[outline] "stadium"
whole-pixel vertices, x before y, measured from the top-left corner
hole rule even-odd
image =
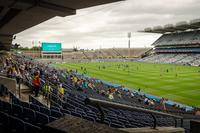
[[[120,48],[116,47],[110,48],[86,49],[70,48],[62,48],[65,44],[59,41],[49,41],[49,40],[38,42],[39,47],[34,46],[30,49],[12,43],[16,38],[16,34],[50,19],[56,16],[65,17],[71,15],[75,15],[77,10],[120,1],[116,0],[98,0],[94,1],[88,0],[83,2],[79,0],[69,1],[62,0],[58,1],[50,0],[43,0],[39,1],[29,0],[25,1],[21,0],[9,0],[0,3],[0,132],[23,132],[44,133],[48,132],[63,133],[83,133],[87,132],[96,133],[105,133],[109,132],[114,133],[200,133],[200,88],[199,84],[200,76],[200,19],[195,19],[178,22],[173,24],[169,24],[141,29],[137,32],[148,34],[161,34],[149,47],[134,48],[130,46],[131,33],[128,32],[127,40],[128,48]]]

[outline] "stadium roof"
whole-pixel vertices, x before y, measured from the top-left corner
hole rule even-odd
[[[11,44],[12,36],[15,34],[34,26],[47,20],[56,16],[64,17],[69,15],[73,15],[76,14],[76,10],[79,9],[86,8],[99,5],[115,2],[121,1],[123,0],[5,0],[1,0],[0,3],[0,46],[7,44]]]
[[[163,34],[169,32],[185,31],[188,30],[193,29],[191,30],[196,30],[200,28],[200,19],[193,19],[195,20],[191,20],[190,22],[183,21],[179,22],[174,25],[175,24],[167,24],[163,26],[156,26],[152,28],[150,27],[146,28],[142,31],[141,32],[155,33],[159,33]]]

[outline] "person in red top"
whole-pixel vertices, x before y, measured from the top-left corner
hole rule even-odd
[[[36,72],[35,71],[34,76],[32,80],[33,91],[35,92],[35,97],[38,97],[38,95],[41,83],[40,81],[39,74],[40,73]]]

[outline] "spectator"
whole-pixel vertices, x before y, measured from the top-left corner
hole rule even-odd
[[[149,105],[149,100],[150,99],[146,98],[145,97],[144,102],[146,105]]]
[[[160,102],[161,106],[162,111],[163,110],[166,110],[165,102],[166,104],[166,102],[164,98],[162,98]]]
[[[113,93],[110,93],[108,96],[109,99],[112,100],[114,99]]]
[[[38,97],[38,95],[41,83],[39,76],[39,74],[40,73],[36,72],[35,71],[34,76],[32,80],[33,91],[35,92],[35,97]]]
[[[82,86],[84,94],[85,93],[87,93],[88,83],[88,81],[87,80],[83,80]]]
[[[92,82],[89,82],[88,85],[89,88],[93,90],[94,90],[95,86]]]
[[[62,88],[62,84],[61,83],[58,90],[59,94],[59,96],[63,101],[65,91],[63,87]]]
[[[43,96],[46,100],[49,96],[49,95],[52,91],[52,89],[50,85],[49,86],[49,81],[46,81],[45,85],[43,87]]]

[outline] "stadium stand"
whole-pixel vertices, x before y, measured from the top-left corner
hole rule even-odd
[[[42,87],[48,79],[53,90],[49,94],[46,106],[38,100],[37,97],[29,96],[29,102],[25,102],[18,98],[16,94],[9,93],[9,88],[5,89],[5,95],[9,95],[11,100],[6,102],[1,100],[0,105],[1,109],[1,128],[6,131],[26,131],[31,129],[38,132],[43,128],[44,124],[46,124],[60,118],[65,114],[71,115],[94,122],[102,123],[114,128],[131,128],[155,126],[155,121],[157,126],[184,126],[185,130],[190,131],[189,123],[183,120],[187,115],[187,119],[199,119],[199,117],[194,115],[196,110],[187,111],[185,108],[168,105],[163,103],[166,100],[157,101],[152,99],[148,99],[142,92],[132,91],[122,88],[114,87],[105,84],[101,81],[79,75],[75,71],[58,70],[49,66],[46,64],[39,63],[34,60],[33,59],[20,54],[13,54],[8,57],[8,56],[1,59],[4,65],[1,69],[1,73],[13,78],[20,76],[23,81],[32,89],[32,76],[36,70],[40,73]],[[109,107],[98,107],[91,105],[85,105],[85,101],[89,96],[103,101],[109,101],[121,104],[137,107],[139,109],[134,111],[121,108],[116,109],[111,106]],[[181,117],[177,119],[171,115],[155,114],[152,116],[150,111],[147,110],[155,110],[174,114]],[[65,90],[65,94],[63,98],[59,97],[57,87],[61,82]],[[147,111],[142,113],[140,109],[146,109]],[[2,123],[4,120],[9,121],[9,123]],[[84,86],[86,82],[88,83],[88,86]],[[18,123],[16,125],[12,124],[16,122]],[[102,118],[102,111],[104,116]]]
[[[165,25],[164,28],[161,28],[160,31],[156,31],[155,29],[150,31],[144,31],[147,32],[156,32],[163,33],[163,35],[151,45],[154,46],[154,54],[150,56],[140,59],[140,61],[145,61],[155,63],[163,63],[187,65],[200,66],[200,57],[199,59],[200,53],[200,32],[198,29],[200,26],[197,24],[199,24],[199,20],[192,20],[189,24],[185,22],[185,23],[177,23],[176,26],[170,25]],[[179,29],[182,24],[182,30]],[[171,32],[169,31],[169,27],[171,28]],[[184,27],[185,24],[188,25]],[[192,30],[191,29],[190,31],[191,27],[193,27]]]
[[[60,61],[71,62],[79,60],[80,61],[89,61],[97,59],[110,59],[110,60],[114,59],[118,59],[131,58],[129,59],[141,57],[143,54],[149,50],[149,48],[130,48],[132,49],[124,48],[109,48],[111,49],[106,49],[88,50],[82,50],[76,51],[63,49],[62,53],[63,55],[63,59],[54,59],[50,58],[46,59],[41,59],[41,51],[31,51],[23,50],[22,53],[27,56],[29,56],[35,59],[44,61],[50,59],[48,60],[54,61],[54,60],[58,62]],[[130,55],[128,54],[129,49],[130,51]]]

